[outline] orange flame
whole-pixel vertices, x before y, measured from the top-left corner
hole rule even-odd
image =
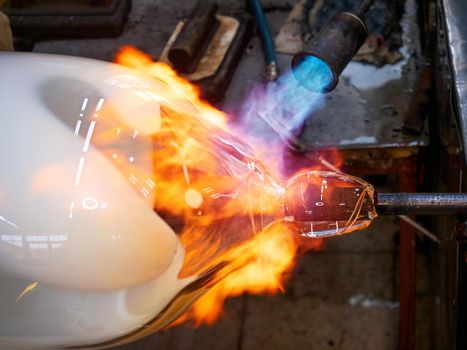
[[[246,292],[254,294],[266,293],[273,294],[279,291],[283,291],[283,283],[289,270],[293,264],[296,253],[296,244],[292,236],[279,227],[275,227],[268,232],[264,232],[245,244],[234,248],[230,256],[232,263],[230,267],[231,272],[193,305],[181,320],[192,319],[198,324],[202,323],[211,324],[215,322],[221,314],[224,301],[229,297],[238,296]]]
[[[124,47],[116,54],[116,62],[123,65],[137,69],[155,78],[164,82],[170,87],[170,91],[176,96],[182,97],[193,104],[197,109],[201,111],[201,115],[208,122],[213,123],[219,126],[223,125],[227,118],[225,114],[201,99],[199,89],[178,75],[176,71],[167,64],[160,62],[153,62],[149,56],[134,48],[130,47]]]
[[[283,283],[294,262],[298,247],[296,239],[281,223],[263,225],[263,219],[280,210],[277,200],[264,194],[261,189],[250,185],[250,180],[256,173],[248,172],[237,174],[239,181],[232,183],[232,175],[223,167],[214,151],[216,144],[209,138],[201,140],[192,136],[197,131],[203,134],[222,133],[226,128],[226,115],[201,99],[197,88],[182,78],[168,65],[152,61],[150,57],[132,48],[125,47],[117,54],[116,62],[137,69],[165,84],[167,89],[160,98],[165,102],[161,111],[164,127],[155,137],[156,141],[170,146],[157,150],[155,165],[155,182],[163,191],[157,192],[156,210],[169,222],[182,228],[180,238],[186,251],[184,265],[179,277],[201,275],[210,269],[225,263],[227,267],[222,269],[217,278],[217,283],[192,306],[178,321],[194,320],[196,324],[213,322],[220,316],[225,298],[246,293],[275,293],[283,290]],[[202,123],[194,123],[192,118],[177,110],[179,100],[189,101]],[[245,185],[251,195],[247,198],[238,197],[237,188]],[[263,168],[248,159],[249,165],[263,176]],[[319,248],[322,241],[317,239],[311,248]],[[250,231],[245,227],[254,227]]]

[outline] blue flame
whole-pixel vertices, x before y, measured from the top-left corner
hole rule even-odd
[[[298,81],[306,88],[312,91],[319,92],[323,92],[326,88],[332,84],[333,80],[333,73],[329,66],[325,62],[319,58],[315,56],[305,56],[305,58],[295,70],[295,76]]]
[[[240,114],[242,136],[247,137],[249,142],[253,145],[260,143],[266,138],[268,143],[277,142],[278,136],[283,140],[288,140],[296,129],[300,127],[313,112],[324,107],[325,98],[321,92],[332,82],[332,73],[329,67],[319,58],[312,56],[308,56],[294,71],[290,70],[281,75],[277,81],[254,88],[242,106]],[[301,81],[307,80],[307,89],[296,79],[302,77]]]

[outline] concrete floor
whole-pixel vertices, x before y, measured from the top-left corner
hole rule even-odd
[[[398,248],[398,222],[394,217],[377,218],[368,229],[347,236],[327,239],[323,252],[311,252],[300,258],[283,294],[272,296],[256,296],[246,295],[226,302],[224,316],[214,326],[195,328],[183,325],[169,329],[132,344],[115,348],[121,350],[165,349],[169,350],[196,349],[242,350],[257,349],[396,349],[398,344]],[[67,54],[110,60],[121,45],[131,44],[157,57],[178,20],[188,13],[192,1],[178,1],[176,9],[172,0],[139,0],[133,2],[133,8],[125,31],[121,37],[114,39],[44,41],[36,44],[34,51]],[[431,305],[432,300],[428,270],[429,260],[422,248],[431,242],[420,242],[417,261],[417,349],[430,349]],[[254,76],[241,67],[230,88],[224,107],[231,110],[243,97],[247,89],[258,80],[264,70],[261,58],[255,57],[251,53],[243,58],[243,62],[254,62],[246,69],[255,72]],[[294,1],[272,0],[263,2],[266,6],[277,7],[268,16],[275,31],[286,17],[287,10]],[[236,12],[244,1],[218,1],[225,12]],[[252,39],[249,50],[261,54],[258,37]],[[377,121],[379,107],[368,110]],[[355,90],[344,82],[342,89]],[[290,58],[280,57],[287,65]]]

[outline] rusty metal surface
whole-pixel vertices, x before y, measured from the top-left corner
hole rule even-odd
[[[90,1],[84,0],[70,0],[60,1],[52,0],[32,1],[21,6],[16,6],[14,1],[11,0],[6,2],[2,10],[10,16],[56,16],[85,15],[109,15],[113,13],[122,0],[117,0],[107,1],[100,4],[98,3],[94,4]]]
[[[174,41],[168,53],[168,56],[174,67],[179,73],[193,73],[197,67],[203,54],[218,28],[219,24],[216,14],[218,8],[217,3],[210,1],[197,2],[189,17],[183,20],[184,25]]]
[[[415,228],[404,220],[399,220],[400,231],[399,238],[399,255],[398,259],[399,263],[399,299],[400,303],[399,314],[399,350],[412,350],[416,348],[416,292],[417,280],[416,260],[417,256],[416,251],[416,232]],[[417,181],[419,170],[415,159],[402,160],[398,168],[399,172],[399,190],[402,192],[415,192],[418,184]],[[416,219],[412,215],[410,219]]]
[[[201,58],[194,72],[182,75],[191,81],[197,81],[208,77],[214,75],[220,66],[238,30],[240,23],[237,19],[228,16],[216,15],[216,17],[219,22],[219,26],[210,43],[207,47],[205,52]],[[159,59],[161,61],[172,65],[168,57],[168,53],[177,37],[183,27],[183,21],[180,21],[164,49]]]
[[[54,1],[48,1],[38,2],[31,5],[19,8],[10,7],[8,1],[2,9],[9,17],[14,36],[37,40],[45,38],[81,38],[114,37],[120,35],[124,27],[127,16],[131,6],[131,0],[115,0],[109,5],[103,5],[99,6],[79,1],[60,2]]]

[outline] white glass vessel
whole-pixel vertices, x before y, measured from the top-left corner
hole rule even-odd
[[[0,53],[0,100],[0,157],[2,164],[0,174],[0,349],[44,348],[87,345],[104,342],[132,332],[153,319],[191,279],[177,279],[183,261],[184,251],[172,229],[153,211],[154,185],[152,181],[151,136],[160,126],[159,103],[142,99],[137,93],[139,89],[161,89],[157,81],[144,80],[128,70],[116,65],[87,59],[48,55],[16,53]],[[99,144],[99,139],[110,126],[119,128],[121,136]],[[138,174],[128,174],[118,161],[122,158],[138,167]],[[100,114],[106,109],[114,108],[113,120]]]

